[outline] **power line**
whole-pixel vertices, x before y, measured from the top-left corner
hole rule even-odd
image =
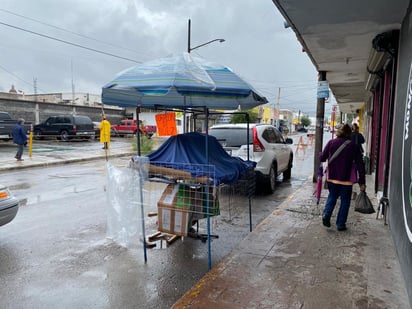
[[[92,48],[60,39],[50,36],[36,32],[26,29],[9,24],[1,22],[0,21],[0,25],[2,25],[22,31],[33,34],[53,40],[84,49],[98,53],[129,61],[137,63],[141,63],[143,62],[132,59],[119,56],[118,56],[114,54],[102,51]]]
[[[286,90],[281,97],[281,100],[284,100],[288,98],[293,97],[299,96],[302,97],[303,95],[308,96],[312,94],[313,93],[311,92],[316,90],[316,87],[311,87],[313,88],[304,87],[306,88],[299,88],[292,90],[290,88],[286,89]],[[268,94],[268,98],[275,98],[276,96],[276,94],[273,89],[269,90],[263,91],[259,88],[256,88],[263,92]],[[283,90],[285,89],[283,87],[279,87]],[[307,93],[307,95],[304,94]]]
[[[0,65],[0,69],[1,69],[14,77],[19,80],[25,83],[31,87],[35,86],[31,83],[23,79],[15,74],[4,67]],[[40,90],[45,93],[47,92],[41,89]]]
[[[43,21],[19,14],[5,9],[0,9],[0,11],[17,16],[21,18],[36,22],[37,23],[63,31],[84,38],[113,47],[133,52],[134,53],[138,54],[138,52],[132,49],[126,47],[120,46],[113,44],[100,40],[81,34],[75,32],[58,26],[43,22]]]

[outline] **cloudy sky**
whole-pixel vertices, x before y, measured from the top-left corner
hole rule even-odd
[[[20,91],[33,94],[36,83],[37,93],[63,92],[71,94],[73,85],[76,92],[100,94],[102,86],[114,78],[118,72],[143,62],[186,51],[188,43],[188,20],[191,19],[191,46],[193,47],[217,38],[225,39],[224,43],[212,43],[191,52],[210,61],[225,64],[249,82],[273,104],[277,104],[280,89],[279,106],[314,116],[316,109],[317,73],[308,56],[304,53],[292,30],[284,28],[284,20],[271,0],[86,0],[35,0],[2,0],[0,8],[0,91],[8,92],[12,84]]]

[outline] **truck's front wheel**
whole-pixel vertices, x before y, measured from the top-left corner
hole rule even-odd
[[[60,135],[60,139],[63,141],[68,141],[69,139],[69,135],[68,131],[64,130],[62,131],[61,131]]]

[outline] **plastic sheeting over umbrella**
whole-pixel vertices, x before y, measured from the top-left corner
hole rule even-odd
[[[190,108],[200,108],[234,110],[240,108],[246,110],[268,102],[266,98],[262,96],[248,83],[226,66],[197,57],[185,52],[180,55],[162,58],[129,68],[118,74],[114,80],[102,87],[102,100],[103,104],[125,107],[138,107],[156,109],[156,107],[189,109]]]
[[[145,108],[157,110],[177,109],[186,110],[195,109],[203,111],[207,114],[209,109],[222,110],[248,110],[268,102],[266,98],[261,95],[248,83],[227,67],[192,55],[188,53],[183,53],[179,55],[160,59],[130,68],[120,73],[102,88],[102,103],[106,105],[113,105],[123,107],[136,107],[137,121],[140,108]],[[210,245],[210,218],[208,215],[207,219],[209,263],[209,271],[211,268]],[[207,139],[205,139],[205,159],[208,163],[208,146]],[[140,139],[138,129],[137,138],[138,154],[140,157]],[[249,196],[249,208],[250,226],[252,226],[251,219],[251,200]],[[208,127],[207,116],[205,126]]]
[[[315,193],[317,200],[317,205],[319,205],[322,189],[323,178],[324,172],[323,174],[323,169],[322,165],[320,165],[317,172],[317,184]]]

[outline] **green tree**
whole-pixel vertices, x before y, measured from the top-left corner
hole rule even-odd
[[[149,138],[145,135],[140,135],[140,150],[142,155],[146,155],[152,152],[153,144],[153,139]],[[132,142],[133,150],[137,152],[137,142],[135,134],[134,137],[132,140]]]
[[[311,125],[311,121],[310,118],[306,117],[307,116],[302,116],[300,120],[300,123],[304,126],[306,127]]]
[[[231,120],[230,123],[245,123],[246,121],[246,115],[244,114],[234,114],[231,116]],[[249,115],[249,122],[252,123],[256,123],[258,118],[258,113],[252,110],[249,110],[245,112]]]

